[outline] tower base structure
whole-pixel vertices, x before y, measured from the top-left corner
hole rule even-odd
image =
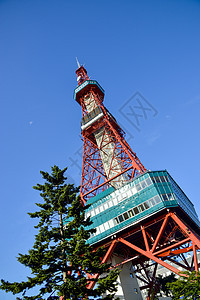
[[[141,290],[147,290],[147,298],[153,298],[159,287],[156,277],[156,272],[159,264],[177,275],[186,276],[182,270],[189,271],[198,271],[199,264],[197,257],[197,252],[200,248],[200,223],[192,203],[173,179],[167,171],[149,171],[138,176],[118,189],[112,187],[93,197],[88,201],[91,205],[87,213],[91,218],[93,222],[92,226],[97,228],[96,233],[88,240],[96,248],[102,246],[106,248],[106,254],[102,262],[111,260],[113,268],[126,266],[126,270],[133,269]],[[124,275],[122,275],[120,284],[124,287],[124,299],[129,300],[129,294],[132,293],[132,299],[140,299],[140,294],[134,294],[137,288],[137,283],[132,284],[132,291],[128,283],[128,279],[125,279],[128,273],[124,270]],[[189,264],[186,257],[191,252],[192,259]],[[93,287],[92,281],[88,286]],[[133,277],[129,271],[129,278]]]
[[[132,262],[129,262],[120,266],[120,264],[123,260],[123,258],[113,255],[110,260],[113,266],[114,265],[119,265],[120,271],[120,272],[117,282],[118,280],[118,289],[116,294],[116,298],[118,298],[121,300],[143,300],[139,285],[138,286],[138,281],[135,275],[135,273],[133,267]]]

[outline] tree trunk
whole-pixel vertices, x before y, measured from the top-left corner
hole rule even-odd
[[[63,259],[63,282],[66,283],[67,274],[66,269],[66,256],[65,251],[66,250],[62,249]],[[60,229],[61,239],[61,245],[63,244],[64,240],[64,234],[63,223],[62,214],[63,213],[59,212]]]

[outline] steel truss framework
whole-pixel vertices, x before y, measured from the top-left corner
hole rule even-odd
[[[137,175],[146,171],[146,170],[135,153],[131,149],[124,137],[124,133],[115,120],[106,110],[102,102],[102,98],[91,88],[88,94],[84,95],[80,100],[83,116],[86,114],[85,97],[89,97],[89,98],[93,106],[98,105],[101,109],[103,113],[103,117],[88,128],[82,132],[83,140],[83,163],[82,170],[81,193],[81,197],[84,204],[86,203],[89,198],[101,192],[113,184],[111,182],[122,182],[123,173],[126,180],[131,179]],[[108,156],[107,149],[112,149],[112,157],[109,157],[111,163],[107,175],[105,172],[101,155]],[[100,145],[98,145],[93,134],[101,130],[102,137]],[[89,100],[86,104],[90,105]]]
[[[108,261],[114,254],[122,258],[121,264],[111,266],[112,268],[119,267],[126,263],[131,261],[135,271],[136,276],[141,284],[140,290],[147,289],[148,291],[148,299],[156,294],[159,285],[156,279],[156,272],[159,264],[174,273],[182,276],[186,276],[182,271],[198,271],[197,250],[200,250],[200,238],[174,211],[166,211],[166,212],[145,223],[144,222],[135,226],[127,232],[123,233],[118,237],[115,237],[107,243],[103,245],[106,249],[106,254],[101,263]],[[93,288],[98,277],[98,274],[93,275],[95,276],[88,278],[88,288]],[[185,257],[188,253],[192,254],[190,263]]]
[[[121,258],[121,263],[117,265],[113,265],[112,268],[118,267],[128,262],[132,262],[137,277],[142,284],[141,289],[148,289],[148,296],[155,294],[158,287],[156,279],[156,274],[159,264],[176,274],[185,276],[180,270],[198,271],[198,266],[196,250],[200,250],[200,239],[193,226],[191,229],[180,217],[179,211],[174,211],[172,209],[160,212],[139,223],[120,232],[108,239],[95,245],[97,247],[104,246],[106,253],[101,263],[108,262],[114,255]],[[103,117],[96,116],[95,122],[92,120],[83,126],[82,134],[83,138],[83,160],[81,186],[81,198],[84,205],[89,198],[101,192],[118,181],[131,179],[135,176],[146,171],[145,168],[127,143],[124,138],[124,133],[114,118],[103,105],[103,92],[98,88],[89,84],[76,93],[76,99],[82,108],[82,117],[85,118],[86,114],[91,113],[98,106],[103,113]],[[82,84],[86,80],[88,80],[87,72],[82,66],[76,71],[78,78],[78,85]],[[88,275],[88,288],[93,288],[99,274]],[[108,158],[110,163],[109,168],[105,167],[105,162],[101,159],[109,154]],[[186,258],[187,253],[191,253],[192,257],[190,263]],[[97,143],[95,136],[100,132],[101,136]]]

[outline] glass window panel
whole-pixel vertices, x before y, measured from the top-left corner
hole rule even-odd
[[[99,207],[97,207],[95,208],[95,212],[97,215],[100,211],[99,212]]]
[[[136,188],[138,192],[142,189],[140,184],[138,183],[136,186]]]
[[[129,217],[133,217],[134,215],[133,211],[131,210],[128,211]]]
[[[154,206],[156,204],[153,198],[148,201],[152,204],[150,205]]]
[[[100,232],[99,227],[96,227],[96,234],[97,236]]]
[[[109,225],[108,222],[105,222],[104,224],[105,230],[108,230],[109,229]]]
[[[116,197],[113,201],[115,206],[116,205],[118,204],[117,198]]]
[[[122,197],[121,193],[117,198],[118,202],[120,202],[122,198]]]
[[[145,180],[144,180],[140,183],[143,189],[147,186]]]
[[[114,219],[114,223],[115,225],[119,224],[119,221],[117,217]]]
[[[125,191],[122,195],[122,199],[123,199],[127,198],[127,193]]]
[[[93,217],[95,215],[94,210],[93,208],[90,212],[91,217]]]
[[[145,210],[143,206],[143,204],[139,205],[138,207],[141,212]]]
[[[138,214],[139,212],[138,207],[134,207],[136,208],[133,208],[134,214]]]
[[[87,123],[89,119],[87,114],[84,118],[85,122],[86,123]]]
[[[136,194],[137,192],[137,190],[135,186],[133,187],[132,187],[131,191],[132,195]]]
[[[166,182],[166,181],[164,177],[165,176],[160,176],[161,182]]]
[[[164,201],[168,201],[168,198],[166,194],[162,194],[163,199]]]
[[[157,194],[154,198],[154,199],[156,203],[156,204],[161,202],[160,198]]]
[[[124,221],[123,216],[124,215],[121,215],[118,217],[119,221],[119,222],[123,222]]]
[[[94,110],[95,111],[95,115],[98,114],[99,110],[99,109],[98,105]]]
[[[157,183],[160,183],[161,182],[159,177],[157,176],[156,175],[155,179]]]
[[[173,193],[168,193],[167,195],[169,200],[172,201],[170,200],[174,200],[174,198],[172,194]]]
[[[147,209],[150,207],[148,201],[144,202],[143,204],[146,210]]]
[[[108,203],[108,206],[111,207],[113,206],[113,201],[111,199]]]
[[[150,178],[147,178],[146,181],[147,186],[151,185],[151,181]]]
[[[102,204],[99,208],[100,210],[101,213],[104,209]]]
[[[154,184],[155,183],[156,183],[155,179],[156,178],[152,177],[151,178]]]
[[[129,217],[127,212],[123,214],[125,220],[127,220]]]
[[[101,233],[105,231],[104,224],[101,224],[99,227]]]
[[[128,197],[131,197],[132,195],[132,191],[130,189],[127,193]]]
[[[164,178],[165,177],[166,182],[169,182],[169,180],[167,176],[165,174]]]
[[[104,203],[104,209],[108,209],[108,203]]]
[[[115,225],[113,221],[114,220],[109,220],[108,222],[111,229],[114,225]]]

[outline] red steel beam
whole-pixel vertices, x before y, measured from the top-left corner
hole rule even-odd
[[[168,213],[165,217],[165,218],[161,227],[155,241],[151,250],[149,250],[153,253],[159,241],[166,226],[169,216],[169,215]]]
[[[172,251],[170,250],[166,251],[161,254],[157,255],[160,257],[165,257],[171,255],[177,255],[182,253],[186,253],[190,251],[191,251],[192,247],[192,246],[189,247],[181,249],[172,250]]]
[[[186,225],[180,220],[176,214],[172,213],[171,214],[172,219],[179,225],[179,226],[184,232],[191,240],[200,250],[200,241],[192,231],[186,227]]]
[[[187,277],[185,274],[180,274],[180,270],[170,265],[155,256],[155,254],[154,256],[150,250],[149,252],[142,249],[125,240],[122,238],[118,238],[118,242],[119,241],[124,244],[145,256],[154,261],[158,263],[164,267],[170,270],[178,275],[181,275]]]
[[[144,240],[146,249],[147,251],[151,250],[149,248],[149,246],[146,234],[144,226],[141,226],[141,228]]]
[[[108,250],[101,263],[102,264],[106,262],[107,262],[111,255],[117,243],[117,241],[115,240],[113,240]],[[93,276],[92,277],[93,281],[90,282],[88,286],[88,289],[93,289],[93,288],[96,283],[95,279],[98,279],[99,275],[98,273]]]
[[[169,246],[161,250],[154,252],[154,255],[159,255],[159,254],[169,250],[180,246],[187,242],[191,241],[189,240],[191,239],[187,238],[183,240],[179,242],[178,242],[175,244]]]
[[[87,192],[88,193],[83,194],[83,197],[87,197],[86,196],[94,191],[99,188],[108,183],[114,179],[121,175],[127,171],[133,168],[133,166],[130,166],[130,167],[118,174],[109,179],[108,179],[104,182],[98,186]]]
[[[196,252],[196,247],[194,243],[192,244],[194,259],[194,263],[196,274],[198,271],[198,264]]]

